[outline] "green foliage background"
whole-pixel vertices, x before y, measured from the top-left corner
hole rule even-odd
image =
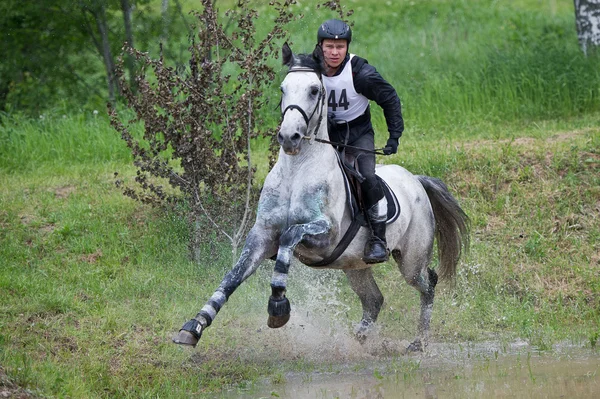
[[[551,350],[556,343],[567,341],[596,351],[600,327],[600,59],[584,57],[578,48],[571,2],[526,0],[510,1],[349,1],[342,3],[354,10],[354,39],[350,50],[368,59],[396,88],[402,100],[407,128],[398,154],[379,161],[401,164],[414,173],[440,177],[447,183],[473,220],[472,250],[462,261],[455,285],[440,285],[433,313],[433,341],[450,343],[489,340],[509,342],[520,337],[538,350]],[[14,85],[0,123],[0,384],[19,394],[66,397],[211,397],[225,386],[243,387],[266,376],[276,383],[288,371],[332,370],[336,360],[318,361],[289,343],[276,344],[286,332],[264,332],[271,263],[267,263],[235,293],[193,352],[170,344],[171,334],[199,310],[230,266],[229,248],[216,236],[201,249],[207,259],[199,264],[189,261],[187,224],[172,215],[131,202],[114,187],[114,171],[132,178],[135,172],[125,145],[109,126],[104,109],[105,94],[84,96],[91,91],[70,83],[69,78],[59,74],[52,82],[34,79]],[[306,271],[298,265],[291,272],[289,294],[293,306],[306,306],[313,286],[335,293],[335,301],[320,299],[310,313],[337,320],[334,328],[349,337],[361,307],[340,273]],[[374,270],[387,301],[380,320],[382,337],[393,342],[414,337],[418,310],[418,294],[402,281],[394,264],[382,264]],[[293,10],[305,15],[288,29],[295,52],[311,52],[318,23],[335,15],[304,0]],[[92,51],[80,51],[65,58],[93,90],[103,93],[102,66]],[[159,1],[150,1],[144,9],[144,22],[136,25],[140,45],[157,55]],[[9,66],[20,62],[17,48],[24,37],[5,42],[0,67],[5,85]],[[277,124],[278,80],[273,82],[273,104],[263,110],[267,123]],[[387,139],[382,114],[374,107],[378,143]],[[266,0],[255,3],[267,31],[269,12]],[[170,47],[185,48],[185,33],[171,35]],[[255,154],[266,154],[266,143],[254,142]],[[168,59],[173,66],[181,64],[180,51]],[[42,11],[32,6],[21,11],[32,16]],[[397,352],[383,357],[405,363]],[[195,2],[183,2],[184,16]],[[268,161],[264,158],[260,175],[265,176]],[[15,15],[15,7],[0,15]]]

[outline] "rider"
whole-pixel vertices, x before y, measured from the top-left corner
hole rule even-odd
[[[343,143],[360,149],[346,147],[346,153],[354,158],[364,179],[360,186],[372,233],[365,246],[363,260],[367,263],[378,263],[388,260],[388,252],[385,235],[387,211],[387,202],[382,188],[375,174],[375,153],[360,150],[374,151],[374,132],[371,122],[369,100],[375,101],[383,110],[389,133],[384,153],[389,155],[397,152],[398,143],[404,129],[400,100],[394,88],[364,59],[347,52],[352,36],[351,28],[341,20],[332,19],[324,22],[319,27],[317,37],[323,51],[326,71],[323,80],[327,93],[330,141]]]

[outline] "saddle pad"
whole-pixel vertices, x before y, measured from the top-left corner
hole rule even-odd
[[[385,181],[381,177],[377,176],[384,191],[384,194],[387,201],[387,206],[388,208],[386,224],[390,224],[397,220],[400,214],[400,206],[396,196]]]
[[[340,168],[341,168],[344,179],[344,184],[347,195],[347,204],[351,210],[351,215],[356,215],[359,213],[364,213],[364,211],[358,209],[359,202],[356,197],[356,192],[351,187],[350,179],[357,179],[353,174],[354,171],[348,170],[352,167],[342,162],[339,153],[336,152],[338,156],[338,163]],[[397,220],[401,211],[399,203],[394,193],[385,181],[379,176],[377,176],[387,201],[387,207],[388,207],[386,224],[390,224]]]

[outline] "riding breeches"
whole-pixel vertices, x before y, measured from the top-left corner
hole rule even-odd
[[[370,209],[384,197],[384,193],[380,183],[375,174],[375,169],[376,161],[375,154],[363,151],[353,148],[345,148],[346,158],[354,159],[354,161],[360,174],[365,178],[361,185],[361,190],[366,209]],[[352,146],[372,151],[374,150],[374,137],[370,134],[365,134],[352,143]]]

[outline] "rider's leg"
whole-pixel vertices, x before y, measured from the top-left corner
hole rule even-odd
[[[366,242],[363,260],[367,263],[377,263],[387,261],[389,254],[387,247],[385,235],[387,214],[387,203],[385,199],[383,190],[375,174],[375,154],[363,152],[356,155],[356,161],[359,170],[365,179],[361,185],[361,189],[366,211],[366,216],[369,222],[372,232],[370,239]],[[374,139],[373,135],[367,134],[360,137],[353,145],[359,147],[369,150],[374,150]]]
[[[375,175],[373,175],[366,178],[361,185],[368,220],[371,227],[372,233],[371,237],[366,242],[363,259],[367,263],[377,263],[387,261],[389,254],[385,237],[387,213],[387,203],[385,199],[383,191]]]

